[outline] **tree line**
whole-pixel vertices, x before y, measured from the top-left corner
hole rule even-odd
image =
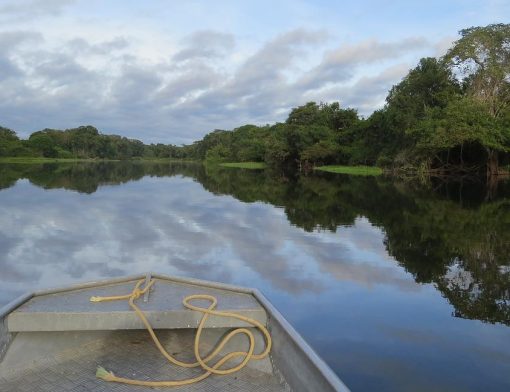
[[[0,127],[0,157],[37,157],[71,159],[86,159],[90,158],[107,159],[160,158],[186,158],[186,149],[172,145],[158,144],[147,145],[138,140],[115,135],[109,135],[101,134],[94,126],[80,126],[80,127],[64,130],[46,129],[32,133],[27,140],[20,139],[15,132],[7,128]]]
[[[453,174],[460,172],[483,172],[489,175],[500,174],[510,163],[510,24],[493,24],[485,27],[473,27],[460,31],[460,37],[442,58],[422,58],[414,69],[388,92],[385,107],[362,119],[354,108],[343,108],[337,103],[328,104],[311,102],[292,110],[285,122],[260,127],[247,125],[229,131],[215,130],[193,145],[192,151],[198,159],[230,161],[264,161],[269,164],[296,164],[302,167],[326,164],[375,165],[401,171]]]
[[[67,158],[92,158],[125,159],[140,157],[191,159],[221,162],[261,161],[273,166],[295,166],[306,169],[318,165],[333,164],[356,165],[375,165],[402,172],[417,172],[442,174],[483,173],[490,176],[508,172],[510,161],[510,24],[493,24],[483,27],[472,27],[460,31],[460,37],[442,58],[422,58],[414,69],[389,91],[384,108],[363,119],[354,108],[342,108],[339,103],[320,103],[310,102],[291,110],[285,122],[264,126],[244,125],[232,130],[215,130],[207,134],[204,138],[189,145],[180,146],[160,144],[145,145],[141,141],[113,135],[101,135],[95,127],[87,126],[63,131],[47,129],[33,133],[28,140],[20,140],[13,131],[0,127],[0,156],[37,156]]]

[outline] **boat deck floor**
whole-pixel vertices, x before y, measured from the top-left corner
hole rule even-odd
[[[106,382],[95,377],[96,367],[100,365],[122,377],[146,380],[177,380],[196,376],[202,373],[202,369],[185,369],[169,364],[158,351],[146,331],[88,332],[88,334],[73,332],[61,333],[37,332],[17,334],[6,357],[0,365],[0,386],[2,391],[19,392],[29,391],[38,392],[87,392],[120,391],[133,392],[157,390],[166,390],[170,388],[152,388],[126,385]],[[291,391],[276,368],[274,369],[267,358],[266,370],[248,366],[236,373],[227,376],[213,375],[197,383],[176,388],[181,391]],[[193,351],[194,331],[189,329],[180,330],[161,330],[157,332],[164,346],[177,358],[189,362],[194,361]],[[35,347],[46,354],[40,357],[33,357]]]

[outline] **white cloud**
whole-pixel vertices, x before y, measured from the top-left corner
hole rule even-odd
[[[266,26],[257,14],[247,13],[246,6],[228,4],[220,1],[214,7],[185,4],[169,8],[159,1],[152,1],[142,6],[122,7],[120,1],[86,3],[80,0],[38,0],[0,1],[0,107],[0,124],[14,129],[24,136],[43,127],[66,128],[92,123],[105,133],[115,133],[152,142],[190,143],[215,128],[229,129],[247,123],[264,124],[283,120],[290,109],[311,100],[322,101],[338,100],[344,105],[354,105],[365,115],[382,106],[387,89],[404,75],[405,67],[411,68],[422,57],[442,53],[452,40],[453,31],[434,36],[418,30],[396,36],[382,30],[379,36],[371,30],[356,31],[332,24],[334,14],[319,24],[321,7],[300,2],[290,11],[291,2],[277,5]],[[255,13],[268,6],[260,4],[249,9]],[[361,17],[363,8],[360,4],[356,12]],[[200,11],[207,12],[199,18],[193,16]],[[221,21],[221,14],[234,18]]]
[[[0,6],[0,21],[9,22],[16,22],[27,19],[35,18],[48,15],[53,16],[59,15],[65,7],[70,5],[76,0],[17,0],[16,2],[12,1]]]
[[[347,86],[343,85],[338,85],[319,90],[318,92],[314,92],[308,96],[310,100],[318,100],[322,99],[328,101],[339,100],[342,105],[359,109],[360,113],[365,114],[371,113],[374,109],[383,106],[388,92],[391,87],[399,82],[408,72],[413,66],[404,62],[387,67],[375,75],[369,75],[361,77],[352,84]]]
[[[209,30],[202,30],[194,33],[184,39],[185,46],[173,56],[173,60],[178,62],[199,59],[209,59],[221,56],[233,49],[235,45],[235,37],[231,34]]]
[[[235,36],[220,31],[202,30],[188,36],[166,56],[148,58],[134,48],[136,40],[124,35],[107,36],[102,40],[90,40],[85,37],[71,37],[56,41],[36,32],[0,31],[2,87],[0,91],[0,117],[4,125],[26,133],[46,127],[66,128],[83,124],[94,124],[106,133],[117,133],[151,142],[189,143],[215,128],[232,128],[244,123],[266,123],[280,120],[290,108],[303,103],[311,96],[319,101],[334,96],[326,90],[323,95],[312,91],[331,84],[339,84],[335,90],[343,95],[334,98],[360,105],[364,111],[373,110],[379,101],[375,101],[372,89],[374,84],[346,73],[346,69],[353,71],[358,67],[391,57],[396,58],[426,44],[422,39],[406,39],[401,42],[386,43],[372,40],[341,47],[326,53],[319,65],[306,68],[307,53],[317,53],[332,37],[324,30],[295,29],[276,36],[235,63],[230,58],[236,44]]]
[[[322,87],[327,84],[341,82],[351,79],[359,66],[391,59],[399,58],[411,52],[421,50],[427,47],[429,43],[423,38],[417,37],[415,38],[407,38],[403,40],[395,42],[383,42],[373,39],[355,44],[344,45],[330,52],[326,53],[321,63],[304,75],[299,84],[308,89],[317,89]]]

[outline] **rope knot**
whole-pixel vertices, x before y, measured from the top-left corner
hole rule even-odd
[[[135,288],[132,293],[131,296],[132,299],[135,300],[141,297],[142,294],[144,294],[144,291],[140,290],[139,288]]]

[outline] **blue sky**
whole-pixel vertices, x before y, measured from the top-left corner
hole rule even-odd
[[[245,123],[264,124],[283,120],[291,108],[309,101],[339,101],[341,105],[355,107],[365,116],[383,106],[387,91],[413,67],[422,56],[441,56],[457,37],[457,31],[466,27],[508,22],[510,18],[510,2],[501,0],[385,1],[220,1],[48,0],[0,0],[0,124],[14,129],[22,136],[45,127],[66,128],[87,124],[95,125],[103,132],[138,138],[146,142],[188,143],[217,128],[230,129]]]

